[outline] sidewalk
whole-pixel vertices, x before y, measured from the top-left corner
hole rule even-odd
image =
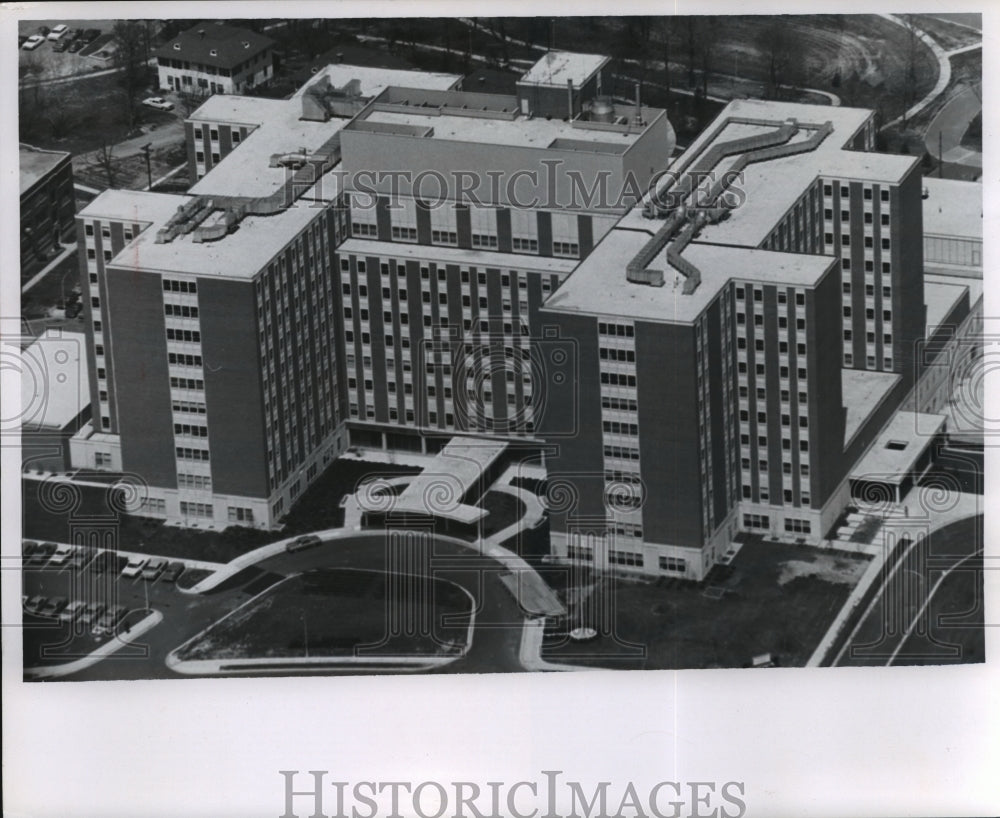
[[[21,290],[22,294],[26,293],[38,283],[55,267],[64,261],[71,255],[75,254],[77,249],[76,241],[68,244],[63,243],[63,250],[56,258],[51,261],[28,281],[22,286]]]

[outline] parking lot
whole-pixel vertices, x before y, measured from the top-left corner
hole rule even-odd
[[[114,21],[74,20],[51,20],[47,21],[21,21],[19,25],[19,63],[22,79],[46,80],[83,74],[112,67],[113,62],[109,45]],[[59,24],[67,26],[67,32],[57,40],[49,40],[42,32],[43,28],[51,29]],[[47,38],[37,48],[26,50],[20,40],[39,34]],[[78,30],[92,32],[86,39],[74,35]]]
[[[146,646],[127,644],[129,631],[154,610],[163,610],[183,604],[185,598],[176,587],[176,582],[188,573],[206,574],[204,570],[188,567],[184,562],[138,556],[124,556],[108,550],[25,540],[22,544],[23,571],[22,598],[25,668],[59,665],[80,659],[118,639],[122,644],[114,658],[144,658],[147,654]]]

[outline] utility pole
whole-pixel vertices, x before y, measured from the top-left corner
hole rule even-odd
[[[151,143],[148,143],[141,148],[144,155],[146,163],[147,171],[148,185],[147,190],[152,190],[151,163]]]

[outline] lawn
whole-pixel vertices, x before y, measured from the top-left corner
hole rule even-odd
[[[783,666],[804,666],[865,569],[868,558],[841,552],[833,553],[807,547],[765,542],[755,536],[746,542],[733,563],[730,575],[713,586],[670,580],[652,582],[612,577],[596,586],[582,582],[582,592],[569,587],[562,594],[574,606],[569,625],[593,625],[603,634],[590,643],[574,643],[556,638],[547,642],[542,651],[546,659],[596,667],[639,669],[741,667],[756,655],[769,652],[777,654]]]
[[[466,642],[471,600],[456,584],[430,577],[408,578],[405,594],[400,594],[402,588],[388,586],[385,572],[342,568],[310,571],[283,579],[179,649],[176,656],[183,661],[217,659],[392,656],[399,657],[453,655],[461,652]],[[415,608],[394,608],[395,600],[417,601]],[[445,626],[444,616],[460,618]]]

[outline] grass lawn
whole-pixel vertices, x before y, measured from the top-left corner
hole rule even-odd
[[[600,667],[639,669],[741,667],[757,654],[775,652],[783,666],[804,666],[868,564],[864,557],[752,539],[745,544],[733,563],[731,575],[716,587],[722,591],[718,598],[705,594],[706,586],[676,581],[659,583],[619,578],[606,580],[581,599],[577,596],[576,614],[571,613],[572,626],[583,623],[597,627],[603,618],[602,636],[588,643],[549,640],[542,651],[548,660]]]
[[[406,594],[388,587],[384,572],[352,569],[322,569],[285,578],[183,647],[176,655],[183,660],[321,656],[340,657],[372,655],[415,656],[451,655],[460,652],[466,641],[468,619],[444,626],[443,617],[470,613],[470,600],[459,587],[450,582],[424,577],[407,585]],[[393,609],[391,600],[413,600],[416,605]]]
[[[412,473],[420,469],[350,460],[336,460],[304,495],[287,517],[283,531],[265,531],[233,526],[222,530],[188,529],[165,525],[162,521],[116,512],[107,502],[108,490],[91,486],[78,486],[81,502],[75,513],[79,517],[91,515],[106,517],[110,526],[114,528],[118,548],[170,557],[226,562],[261,545],[299,533],[338,527],[343,524],[343,510],[338,506],[344,493],[353,492],[360,481],[370,475],[394,475]],[[23,479],[23,525],[25,538],[70,542],[73,518],[67,513],[56,513],[45,508],[38,498],[40,481]]]

